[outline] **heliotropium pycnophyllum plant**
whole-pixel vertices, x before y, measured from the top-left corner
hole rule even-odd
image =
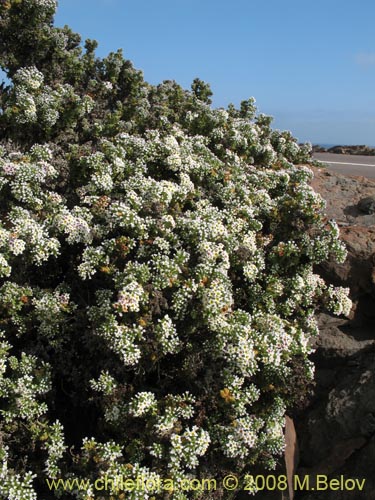
[[[53,27],[54,0],[11,0],[0,3],[0,64],[9,76],[0,96],[2,144],[0,152],[0,306],[1,312],[0,375],[1,441],[0,498],[24,499],[41,498],[126,498],[111,482],[107,489],[97,489],[94,482],[104,477],[143,478],[142,486],[125,492],[128,499],[230,498],[231,493],[217,489],[209,493],[180,487],[193,478],[220,478],[228,471],[242,476],[260,465],[273,469],[284,448],[283,428],[285,413],[295,399],[296,379],[303,372],[302,386],[313,376],[308,340],[318,332],[314,312],[323,305],[336,314],[349,314],[348,290],[332,287],[313,271],[313,266],[333,257],[343,262],[345,253],[336,224],[324,216],[324,201],[309,185],[313,172],[300,164],[308,160],[309,145],[300,147],[289,132],[272,131],[269,117],[257,115],[253,98],[243,102],[240,108],[211,109],[209,86],[195,79],[190,92],[169,81],[153,88],[118,52],[102,60],[95,57],[95,42],[87,41],[82,54],[79,37],[67,29]],[[69,491],[47,488],[45,479],[77,479]]]

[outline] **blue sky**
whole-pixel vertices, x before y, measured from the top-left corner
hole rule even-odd
[[[224,106],[231,102],[237,105],[244,99],[254,95],[260,112],[272,115],[275,119],[273,127],[289,130],[302,141],[309,140],[314,143],[375,144],[375,0],[318,0],[312,1],[288,0],[60,0],[55,25],[67,24],[85,38],[94,38],[99,41],[98,56],[105,56],[108,52],[123,48],[125,57],[133,61],[135,67],[143,70],[146,81],[156,84],[166,79],[174,79],[187,89],[196,76],[210,83],[214,94],[213,105]]]

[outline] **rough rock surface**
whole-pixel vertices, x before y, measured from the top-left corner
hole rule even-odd
[[[365,198],[364,198],[359,201],[358,206],[359,210],[365,214],[374,214],[375,212],[375,196],[370,196]]]
[[[330,172],[325,169],[313,167],[315,177],[311,184],[327,202],[327,217],[336,220],[340,228],[340,233],[348,248],[348,257],[344,264],[329,263],[319,269],[328,282],[350,288],[353,307],[350,318],[335,317],[324,313],[318,315],[320,335],[315,341],[316,350],[312,358],[316,367],[316,384],[313,398],[305,411],[294,418],[296,436],[289,433],[293,426],[289,418],[286,438],[290,441],[278,470],[261,474],[289,475],[295,473],[294,479],[295,491],[261,491],[255,497],[264,500],[375,500],[375,476],[374,472],[375,456],[375,213],[363,209],[363,200],[375,196],[375,181],[360,177],[349,177]],[[316,475],[326,476],[328,481],[337,479],[340,483],[333,483],[334,489],[328,488],[317,492]],[[345,480],[365,481],[360,492],[357,484],[353,490],[345,489]],[[243,493],[235,497],[240,500],[250,497]],[[303,482],[307,476],[309,480],[309,491]],[[353,482],[349,481],[348,486],[352,488]],[[299,483],[295,481],[297,475]]]
[[[375,499],[375,477],[374,473],[375,453],[375,213],[365,213],[361,207],[361,200],[375,195],[375,181],[359,177],[348,177],[331,173],[324,169],[314,168],[313,187],[326,199],[328,216],[336,220],[348,249],[348,258],[344,264],[329,263],[320,270],[331,283],[349,287],[354,305],[350,319],[332,317],[326,314],[319,314],[320,335],[315,344],[316,350],[313,359],[316,365],[316,386],[314,398],[306,411],[295,422],[300,453],[297,475],[302,479],[309,474],[310,489],[295,491],[295,499],[326,500]],[[362,491],[356,486],[353,490],[331,489],[316,491],[315,478],[317,474],[327,475],[329,479],[366,479]]]
[[[335,219],[340,228],[340,233],[347,246],[348,252],[348,258],[344,264],[328,263],[322,270],[325,277],[334,283],[349,287],[351,291],[351,296],[354,303],[353,315],[356,325],[360,326],[367,324],[369,320],[375,320],[375,213],[364,213],[361,209],[361,200],[375,196],[375,181],[361,177],[348,177],[338,174],[334,174],[325,169],[314,168],[315,177],[311,185],[327,200],[327,211],[328,217]]]

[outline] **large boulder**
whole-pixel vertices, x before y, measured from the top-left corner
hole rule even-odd
[[[302,479],[308,474],[310,481],[310,490],[299,491],[296,496],[305,500],[342,500],[362,498],[367,499],[375,498],[375,479],[373,473],[373,465],[375,457],[375,225],[375,214],[370,210],[363,210],[363,200],[370,198],[375,191],[375,181],[359,177],[347,177],[322,169],[314,168],[313,187],[327,200],[327,214],[338,222],[341,236],[347,245],[348,257],[345,263],[338,265],[330,262],[321,269],[326,278],[334,284],[350,287],[354,305],[350,319],[334,318],[327,314],[320,314],[318,318],[320,334],[315,343],[316,350],[313,357],[316,367],[316,384],[314,397],[309,407],[296,421],[300,453],[297,475]],[[316,474],[327,475],[329,479],[351,478],[365,481],[362,492],[357,487],[351,491],[345,489],[316,491]]]
[[[359,201],[358,206],[359,210],[365,214],[374,214],[375,212],[375,196],[369,196],[364,198]]]
[[[327,216],[336,220],[340,228],[340,236],[345,241],[348,251],[348,256],[344,264],[336,264],[331,261],[324,265],[321,269],[325,277],[331,282],[349,287],[351,291],[351,297],[354,303],[352,317],[356,325],[363,326],[369,321],[375,320],[375,259],[375,214],[369,210],[365,213],[362,205],[365,199],[373,198],[375,191],[375,181],[362,177],[351,177],[329,172],[329,170],[314,168],[315,177],[312,183],[313,187],[323,196],[327,203]]]

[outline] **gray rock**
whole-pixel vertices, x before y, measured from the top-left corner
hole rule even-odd
[[[307,410],[295,419],[300,455],[300,460],[297,472],[299,476],[310,475],[312,487],[316,474],[328,475],[329,480],[343,476],[366,481],[363,492],[334,490],[297,492],[295,498],[306,500],[375,500],[375,476],[373,472],[375,460],[375,195],[375,181],[363,178],[347,177],[313,169],[316,175],[312,185],[327,202],[327,215],[339,221],[340,233],[348,248],[348,258],[343,265],[331,262],[319,269],[327,281],[334,284],[349,287],[354,305],[350,319],[334,318],[327,314],[321,314],[317,317],[320,333],[314,344],[316,351],[313,357],[316,368],[316,381],[315,396]]]
[[[360,211],[366,214],[375,214],[375,196],[370,196],[360,200],[358,204],[358,207]]]

